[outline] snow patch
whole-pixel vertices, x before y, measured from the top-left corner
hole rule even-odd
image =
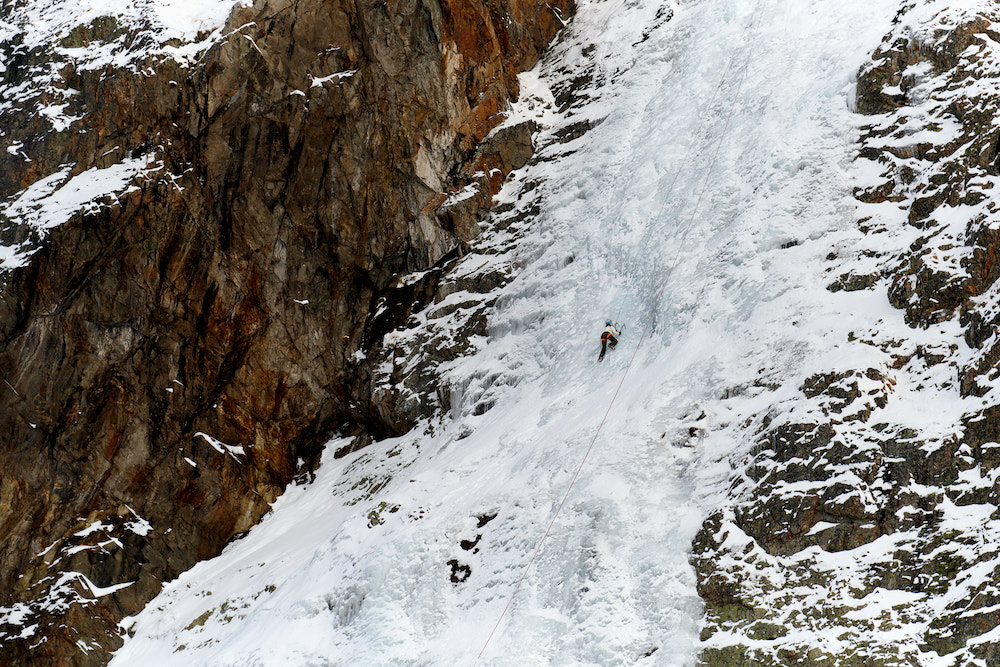
[[[227,454],[238,462],[242,462],[240,456],[245,456],[245,451],[243,446],[231,445],[225,443],[203,432],[197,432],[194,437],[200,437],[206,441],[210,446],[218,452],[223,454]]]
[[[117,203],[117,198],[133,181],[156,167],[152,155],[129,158],[107,168],[91,168],[70,178],[74,164],[65,164],[56,172],[34,182],[5,204],[0,205],[0,218],[42,233],[66,222],[76,214],[92,214],[107,206]],[[8,269],[24,265],[33,251],[23,249],[19,246],[0,246],[0,267]]]

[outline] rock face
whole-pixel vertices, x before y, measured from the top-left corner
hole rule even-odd
[[[420,0],[373,3],[270,0],[236,8],[223,29],[192,52],[181,40],[157,42],[153,25],[98,15],[58,33],[56,43],[30,42],[31,3],[14,4],[2,38],[0,126],[0,239],[19,254],[6,265],[0,302],[0,418],[4,435],[0,461],[0,663],[102,664],[119,641],[117,622],[156,595],[160,582],[219,552],[230,539],[254,524],[291,479],[314,465],[325,434],[337,430],[376,438],[403,432],[431,411],[447,406],[448,396],[426,391],[431,374],[409,380],[424,393],[414,400],[394,378],[387,334],[436,292],[443,266],[458,258],[507,173],[531,156],[530,126],[501,126],[505,106],[519,92],[516,74],[534,64],[573,6],[571,0]],[[66,223],[44,230],[55,195],[120,178],[116,192],[65,213]],[[424,278],[404,285],[399,276],[421,271]],[[105,63],[92,54],[118,53]]]
[[[858,111],[869,116],[859,147],[859,169],[880,175],[874,185],[858,189],[860,224],[869,244],[828,289],[881,291],[903,313],[910,330],[903,339],[886,333],[880,322],[854,334],[853,343],[870,346],[879,363],[845,372],[820,371],[804,379],[796,399],[747,425],[753,445],[731,502],[708,520],[696,540],[694,561],[706,607],[704,664],[909,665],[944,659],[947,664],[999,664],[1000,520],[1000,435],[996,362],[1000,359],[997,206],[991,192],[999,183],[996,86],[981,85],[999,72],[995,8],[984,6],[979,14],[932,3],[905,3],[894,28],[859,75]]]

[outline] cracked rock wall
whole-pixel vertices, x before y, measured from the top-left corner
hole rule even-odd
[[[292,478],[315,464],[324,435],[334,430],[376,437],[405,432],[422,413],[371,391],[373,350],[398,320],[375,317],[378,305],[401,291],[396,277],[447,262],[477,233],[477,220],[508,173],[531,155],[530,134],[516,127],[491,135],[517,91],[517,73],[533,65],[573,7],[569,0],[408,0],[375,3],[271,0],[238,6],[212,46],[188,56],[178,39],[157,44],[151,24],[109,16],[88,17],[43,43],[31,40],[33,2],[6,2],[0,77],[0,241],[20,253],[5,266],[0,294],[0,432],[0,542],[0,656],[5,663],[102,664],[119,641],[117,622],[156,594],[161,582],[219,551],[233,537],[253,525]],[[105,179],[136,163],[114,195],[69,213],[57,227],[28,218],[48,211],[41,203],[46,177]]]

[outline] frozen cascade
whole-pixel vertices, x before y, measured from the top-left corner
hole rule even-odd
[[[635,351],[634,361],[582,474],[481,662],[496,665],[585,664],[691,665],[696,658],[701,607],[688,557],[691,540],[709,511],[724,497],[743,443],[738,425],[768,407],[745,388],[764,378],[771,386],[797,386],[804,366],[858,367],[860,351],[842,345],[857,319],[902,322],[881,295],[826,292],[828,255],[856,246],[851,164],[858,121],[851,110],[855,74],[888,27],[898,3],[882,0],[833,3],[816,0],[582,0],[577,14],[547,59],[525,79],[525,95],[550,96],[546,88],[589,71],[588,97],[560,115],[550,111],[538,160],[517,174],[500,196],[517,202],[527,181],[542,183],[532,194],[540,210],[514,252],[522,270],[503,290],[487,347],[451,367],[448,379],[466,398],[443,423],[333,461],[334,442],[314,483],[290,488],[265,521],[216,559],[202,563],[169,585],[129,626],[132,634],[113,665],[471,664],[483,647],[567,488]],[[597,339],[604,319],[618,314],[628,327],[618,349],[597,365]],[[494,376],[493,408],[476,415],[471,384]],[[594,127],[568,144],[550,141],[559,129],[588,120]],[[637,340],[651,317],[652,333]]]

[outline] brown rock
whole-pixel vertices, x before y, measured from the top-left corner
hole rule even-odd
[[[479,144],[500,123],[506,102],[517,94],[516,73],[532,65],[561,25],[554,11],[569,12],[572,1],[417,0],[370,3],[270,0],[237,10],[228,23],[230,34],[190,71],[162,58],[144,64],[146,72],[65,70],[65,84],[80,91],[72,105],[84,117],[70,133],[51,133],[36,122],[5,118],[9,135],[23,138],[34,161],[0,164],[0,196],[14,192],[70,161],[75,173],[132,155],[153,154],[165,167],[119,203],[56,228],[28,266],[9,274],[0,297],[0,426],[6,435],[0,453],[0,541],[0,606],[26,610],[35,633],[19,640],[24,625],[0,625],[2,663],[102,664],[119,641],[116,622],[144,605],[169,580],[253,525],[294,475],[315,464],[325,437],[334,430],[379,437],[406,431],[416,418],[411,409],[388,409],[369,393],[371,367],[353,355],[382,345],[369,317],[403,274],[439,265],[471,237],[500,182],[474,175],[487,166],[504,175],[524,162],[531,146],[527,128],[513,129]],[[98,21],[72,38],[86,44],[119,34],[118,24]],[[478,193],[463,211],[441,210],[447,196],[470,184]],[[75,550],[101,537],[121,544]]]

